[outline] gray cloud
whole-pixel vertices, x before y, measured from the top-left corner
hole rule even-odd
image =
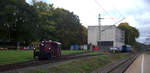
[[[135,19],[138,21],[139,25],[145,26],[146,25],[150,25],[150,19]]]
[[[139,23],[143,23],[143,24],[141,24],[136,28],[138,29],[140,33],[140,37],[136,40],[143,43],[144,43],[146,38],[149,36],[150,36],[150,23],[145,24],[144,25],[144,21],[143,22],[139,21]]]
[[[142,0],[145,2],[143,3],[150,4],[150,0]]]

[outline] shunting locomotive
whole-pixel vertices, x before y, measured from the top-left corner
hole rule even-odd
[[[54,57],[58,57],[61,56],[61,43],[54,41],[50,41],[52,40],[48,41],[41,41],[39,44],[38,48],[34,48],[34,58],[37,59],[38,58],[40,60],[46,59],[50,59]]]

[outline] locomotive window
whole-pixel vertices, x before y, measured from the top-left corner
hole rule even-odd
[[[55,42],[53,45],[54,48],[57,48],[57,44]]]
[[[52,46],[50,44],[46,44],[45,47],[46,48],[50,48]]]

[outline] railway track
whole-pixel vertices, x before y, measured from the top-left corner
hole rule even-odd
[[[32,67],[41,65],[50,63],[54,63],[66,61],[68,60],[81,58],[86,57],[92,56],[105,55],[103,54],[87,54],[90,52],[85,52],[87,53],[80,53],[76,54],[64,55],[60,57],[53,58],[50,60],[40,60],[42,61],[36,60],[32,60],[20,63],[13,64],[1,65],[0,66],[0,72],[8,71],[13,70],[24,68],[28,67]]]
[[[125,59],[121,60],[116,63],[110,64],[112,65],[107,66],[104,68],[96,72],[93,73],[124,73],[133,62],[134,62],[138,55],[136,54],[134,54],[129,57]]]
[[[135,60],[137,56],[135,55],[131,55],[133,56],[129,57],[125,60],[119,63],[121,64],[118,65],[108,72],[106,73],[124,73],[128,68]]]

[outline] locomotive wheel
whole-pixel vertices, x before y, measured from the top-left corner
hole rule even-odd
[[[38,59],[41,60],[43,59],[42,55],[43,54],[39,53]]]
[[[52,59],[54,56],[54,51],[50,51],[52,52],[48,53],[48,59]]]
[[[39,57],[39,52],[34,52],[34,59],[38,59]]]
[[[51,52],[51,56],[54,57],[54,51],[52,50]]]
[[[47,58],[47,54],[43,51],[39,52],[39,58],[38,56],[39,60],[43,60]]]

